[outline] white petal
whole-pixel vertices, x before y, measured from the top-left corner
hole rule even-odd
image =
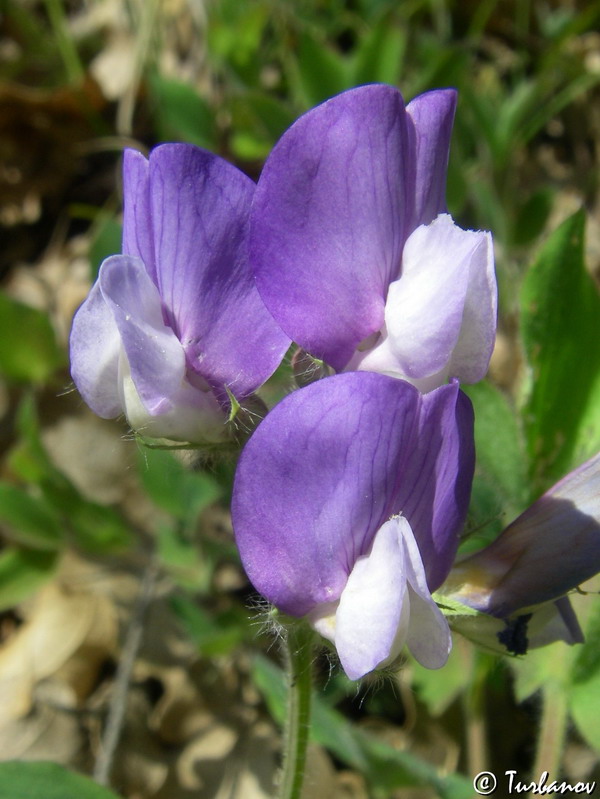
[[[496,289],[491,238],[490,233],[461,230],[448,214],[441,214],[431,224],[418,227],[407,240],[403,251],[401,276],[389,286],[385,309],[385,321],[378,344],[370,350],[355,353],[349,365],[352,369],[372,370],[407,379],[423,391],[430,391],[453,377],[468,382],[475,382],[484,376],[493,349],[496,321]]]
[[[78,389],[85,401],[95,413],[104,418],[114,418],[122,412],[117,383],[119,354],[121,343],[120,335],[112,313],[104,299],[98,281],[92,288],[87,298],[74,317],[70,339],[70,358],[72,375]]]
[[[377,532],[370,553],[357,560],[341,595],[336,616],[335,643],[342,666],[350,679],[358,679],[374,669],[389,658],[403,619],[402,609],[406,595],[406,581],[404,565],[404,550],[400,542],[398,519],[394,518],[385,523]]]
[[[442,370],[449,362],[460,335],[464,308],[469,286],[470,263],[481,242],[481,234],[462,230],[454,225],[450,216],[443,214],[429,225],[417,228],[407,240],[403,253],[401,278],[390,285],[386,306],[385,319],[390,345],[403,371],[410,377],[421,378]]]
[[[123,406],[127,420],[133,430],[145,437],[195,443],[201,442],[216,443],[223,441],[228,435],[225,414],[211,391],[204,392],[194,387],[184,380],[170,396],[167,409],[158,414],[150,414],[141,400],[134,382],[124,350],[121,353],[119,386]]]
[[[482,379],[487,371],[495,340],[497,309],[497,287],[495,275],[492,238],[490,232],[478,232],[479,243],[472,254],[469,267],[469,284],[464,309],[460,335],[451,357],[449,369],[449,377],[456,377],[467,383],[475,383]]]
[[[403,530],[402,542],[406,553],[405,560],[410,602],[410,621],[406,642],[409,649],[418,662],[426,668],[435,669],[441,668],[447,661],[452,645],[451,635],[447,621],[432,598],[428,588],[423,565],[417,544],[410,526],[407,522]]]

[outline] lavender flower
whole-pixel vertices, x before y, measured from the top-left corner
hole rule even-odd
[[[542,644],[560,638],[571,643],[582,641],[582,634],[566,594],[600,571],[600,452],[552,487],[504,530],[491,545],[457,563],[443,588],[443,594],[472,608],[500,619],[514,620],[531,614],[544,619]]]
[[[446,166],[456,99],[455,90],[436,90],[417,97],[405,107],[401,94],[389,85],[369,85],[346,91],[305,114],[285,133],[268,158],[258,184],[251,217],[250,257],[263,301],[286,333],[308,352],[339,371],[351,369],[373,370],[405,378],[427,391],[454,377],[466,382],[477,382],[486,372],[494,341],[496,317],[496,287],[490,233],[460,230],[445,211]]]
[[[102,264],[97,281],[75,317],[71,337],[72,376],[85,401],[99,415],[108,419],[124,412],[132,428],[148,436],[193,442],[223,440],[229,392],[239,400],[253,393],[276,369],[289,343],[262,304],[246,261],[246,233],[254,183],[229,163],[192,145],[170,144],[155,148],[147,161],[140,153],[128,149],[124,161],[124,219],[123,254],[110,257]]]
[[[463,584],[461,595],[468,599],[468,604],[480,610],[502,618],[512,614],[519,610],[550,601],[562,596],[600,571],[600,452],[551,488],[505,529],[493,543],[459,563],[453,573],[453,582]]]
[[[335,643],[344,671],[353,680],[395,659],[405,644],[422,664],[435,669],[445,664],[451,644],[447,623],[429,594],[443,582],[452,564],[468,505],[474,462],[472,408],[455,381],[424,396],[408,383],[374,373],[354,372],[325,379],[292,393],[273,409],[256,430],[241,455],[235,481],[232,510],[236,538],[244,566],[256,589],[285,613],[308,619],[318,631]]]

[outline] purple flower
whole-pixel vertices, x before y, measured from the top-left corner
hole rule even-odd
[[[110,418],[124,413],[133,429],[149,436],[193,442],[221,440],[226,434],[227,391],[240,400],[254,392],[274,371],[290,343],[263,306],[247,264],[246,241],[249,211],[255,186],[251,179],[223,160],[188,144],[167,144],[154,149],[148,160],[134,150],[125,151],[123,254],[110,257],[102,264],[96,284],[74,318],[71,336],[72,377],[87,404],[101,417]]]
[[[600,571],[600,452],[552,487],[504,530],[491,545],[457,563],[443,591],[473,608],[500,618],[505,618],[527,609],[556,600]]]
[[[378,371],[409,380],[427,391],[453,377],[474,383],[485,375],[494,342],[496,318],[496,287],[490,233],[460,230],[445,212],[445,184],[449,145],[456,100],[455,90],[438,90],[421,95],[405,106],[399,91],[390,86],[374,84],[353,89],[335,97],[302,116],[285,133],[268,158],[258,184],[251,216],[250,255],[262,299],[285,332],[304,349],[339,371],[353,369]]]
[[[420,662],[433,669],[444,665],[451,645],[448,625],[429,594],[443,582],[452,564],[467,509],[474,464],[472,407],[455,382],[423,396],[410,384],[374,373],[355,372],[323,379],[286,397],[261,423],[241,454],[235,481],[232,508],[235,533],[244,568],[256,589],[285,613],[308,619],[316,629],[334,642],[345,672],[353,680],[395,659],[405,643]]]

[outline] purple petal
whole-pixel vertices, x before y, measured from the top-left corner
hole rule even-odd
[[[402,248],[413,213],[415,162],[411,154],[406,113],[400,93],[388,85],[368,85],[340,94],[301,117],[282,137],[267,160],[256,191],[251,222],[251,258],[261,296],[278,323],[301,347],[340,370],[346,365],[359,343],[382,326],[387,285],[399,275]]]
[[[235,534],[244,567],[257,590],[285,612],[302,616],[319,604],[337,600],[358,557],[367,551],[378,528],[392,514],[399,477],[407,468],[405,460],[410,457],[421,395],[409,384],[374,373],[356,372],[327,378],[290,394],[266,416],[242,452],[236,475],[232,507]]]
[[[472,407],[456,384],[445,386],[423,397],[408,383],[374,373],[355,372],[324,379],[288,396],[263,421],[242,453],[236,476],[232,510],[236,535],[243,563],[253,584],[264,596],[287,613],[304,615],[320,604],[337,601],[358,558],[367,552],[378,529],[391,515],[402,512],[412,528],[424,562],[431,591],[447,576],[458,544],[458,534],[466,516],[474,463]]]
[[[443,89],[428,92],[417,97],[408,104],[405,110],[413,123],[414,146],[416,150],[416,173],[414,215],[410,226],[411,230],[422,224],[429,224],[439,214],[446,210],[445,194],[446,184],[446,174],[451,136],[457,97],[455,89]]]
[[[112,313],[105,301],[98,282],[92,288],[88,296],[75,315],[70,336],[70,351],[71,373],[78,390],[89,407],[102,418],[114,418],[123,411],[118,388],[118,374],[119,354],[121,345],[119,332]]]
[[[139,257],[143,262],[154,283],[157,283],[150,200],[150,178],[148,161],[140,152],[130,149],[126,149],[123,158],[123,254]]]
[[[426,572],[429,591],[436,590],[448,574],[455,556],[459,541],[459,534],[464,524],[468,508],[475,460],[473,432],[473,410],[470,400],[458,389],[458,383],[454,382],[423,396],[416,450],[412,453],[396,499],[397,511],[406,516],[417,541]]]
[[[248,266],[246,244],[249,211],[255,184],[236,168],[222,159],[191,145],[173,144],[158,147],[150,154],[150,188],[158,287],[169,323],[183,345],[189,367],[215,385],[227,385],[234,394],[241,397],[251,393],[267,379],[279,364],[290,342],[273,320],[261,301]]]
[[[185,371],[185,354],[174,332],[163,323],[160,297],[141,260],[130,256],[113,256],[103,262],[99,275],[99,283],[105,300],[113,315],[129,365],[133,382],[143,404],[150,414],[158,415],[173,407],[171,397],[183,382]]]
[[[481,586],[478,596],[474,596],[475,606],[494,615],[505,617],[518,610],[559,598],[600,571],[600,452],[554,486],[523,513],[487,548],[465,560],[458,568],[469,579],[472,572],[477,574]]]

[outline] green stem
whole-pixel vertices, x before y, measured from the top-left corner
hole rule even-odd
[[[279,795],[280,799],[299,799],[301,792],[305,769],[307,748],[310,730],[310,709],[312,686],[312,632],[300,624],[292,624],[287,628],[286,649],[286,670],[288,678],[288,707],[285,725],[283,774]]]
[[[160,0],[147,0],[140,9],[140,16],[137,21],[138,29],[135,46],[133,74],[128,88],[121,98],[117,111],[116,120],[116,128],[119,135],[130,136],[133,128],[133,119],[136,101],[141,80],[152,42],[152,38],[156,28],[156,20],[159,12]]]
[[[470,774],[474,775],[488,769],[487,730],[485,708],[485,689],[489,676],[490,660],[486,653],[475,651],[473,657],[472,678],[468,691],[464,694],[465,710],[465,718],[468,769]]]
[[[558,777],[561,769],[563,752],[568,721],[568,709],[566,691],[563,687],[554,683],[549,683],[544,687],[542,695],[543,705],[536,756],[532,774],[537,779],[545,770],[553,777]]]
[[[64,65],[69,83],[78,84],[83,80],[84,74],[84,69],[80,60],[75,46],[69,32],[64,10],[61,0],[45,0],[46,11],[52,27],[57,45]]]

